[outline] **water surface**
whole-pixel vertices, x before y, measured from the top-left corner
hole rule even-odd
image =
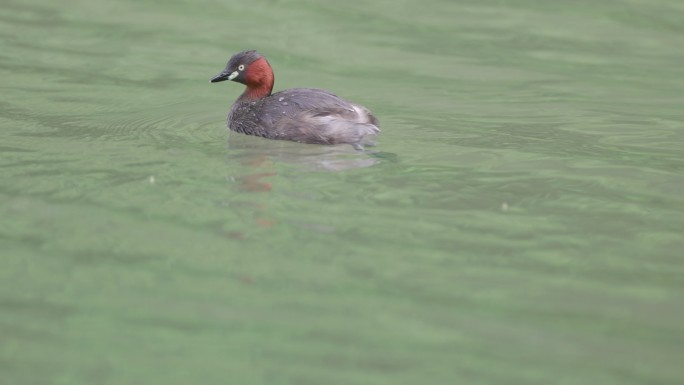
[[[263,1],[68,1],[8,0],[0,16],[0,369],[2,384],[678,384],[684,382],[684,262],[684,22],[684,6],[677,0],[577,1],[379,1],[369,2]],[[361,154],[348,147],[321,147],[227,134],[225,127],[226,110],[242,90],[236,83],[207,84],[232,53],[251,48],[262,51],[276,69],[276,89],[319,86],[367,106],[379,116],[383,130],[378,147]]]

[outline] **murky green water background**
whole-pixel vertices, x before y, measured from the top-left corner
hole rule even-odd
[[[3,0],[0,20],[0,384],[682,384],[684,376],[684,3],[676,0],[590,1],[285,1],[69,1]],[[262,50],[276,70],[276,89],[301,86],[325,88],[370,107],[380,118],[384,132],[372,153],[227,135],[224,124],[228,107],[242,90],[237,84],[207,84],[233,52],[250,48]]]

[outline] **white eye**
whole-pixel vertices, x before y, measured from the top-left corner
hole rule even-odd
[[[243,64],[241,64],[238,66],[238,70],[240,71],[243,71],[245,67]]]

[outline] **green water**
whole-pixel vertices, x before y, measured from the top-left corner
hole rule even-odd
[[[70,1],[3,0],[0,18],[0,384],[682,384],[684,380],[684,3],[678,0],[577,1],[305,1]],[[243,91],[237,83],[208,84],[232,53],[249,48],[263,51],[276,70],[276,88],[321,87],[372,108],[382,123],[379,146],[364,154],[347,147],[321,147],[227,134],[224,121],[230,104]]]

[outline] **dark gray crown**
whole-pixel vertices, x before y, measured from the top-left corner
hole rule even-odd
[[[257,60],[263,56],[255,50],[250,50],[248,51],[244,51],[234,54],[230,59],[227,64],[227,68],[234,69],[241,64],[243,64],[246,66]]]

